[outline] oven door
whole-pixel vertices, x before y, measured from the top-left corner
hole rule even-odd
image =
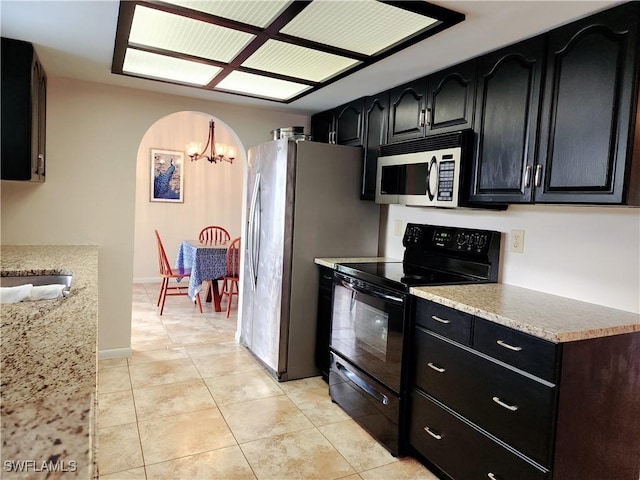
[[[397,393],[401,393],[401,378],[404,336],[405,332],[405,307],[407,303],[407,297],[405,293],[390,290],[335,272],[332,308],[332,324],[330,340],[330,349],[348,361],[353,365]]]

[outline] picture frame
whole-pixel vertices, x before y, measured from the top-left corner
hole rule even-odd
[[[155,202],[184,203],[184,152],[178,151],[152,148],[150,151],[150,201]]]

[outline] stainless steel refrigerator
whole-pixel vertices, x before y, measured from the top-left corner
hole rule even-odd
[[[280,139],[251,148],[248,154],[247,223],[242,281],[243,292],[240,341],[280,380],[284,381],[318,375],[314,360],[318,285],[318,273],[314,257],[360,257],[377,255],[379,228],[379,205],[359,199],[362,170],[362,149],[300,140]]]

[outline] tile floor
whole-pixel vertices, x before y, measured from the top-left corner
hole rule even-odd
[[[281,383],[273,380],[243,347],[234,341],[236,318],[235,307],[229,320],[224,313],[212,313],[210,304],[204,304],[204,315],[185,297],[168,297],[163,316],[158,315],[155,305],[159,284],[134,285],[133,299],[132,340],[133,354],[131,358],[99,360],[98,466],[101,480],[172,479],[254,479],[263,480],[338,479],[353,480],[438,479],[413,458],[394,458],[330,400],[326,383],[319,377]]]

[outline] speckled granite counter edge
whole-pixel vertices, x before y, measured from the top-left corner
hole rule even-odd
[[[89,245],[71,246],[14,246],[0,245],[0,266],[3,274],[38,274],[54,272],[68,272],[74,275],[70,296],[59,300],[2,305],[0,316],[2,328],[2,461],[18,461],[53,462],[58,471],[2,471],[2,478],[97,478],[97,327],[98,281],[98,247]]]
[[[384,257],[326,257],[322,258],[315,258],[314,261],[316,264],[330,268],[335,269],[337,264],[344,263],[362,263],[385,262],[400,262],[403,260],[394,258]]]
[[[455,309],[532,335],[556,343],[562,343],[636,332],[640,332],[640,315],[623,311],[518,287],[499,284],[487,284],[485,285],[466,285],[439,287],[414,287],[409,290],[412,295],[444,305]],[[489,295],[494,292],[500,292],[500,300],[504,302],[512,301],[514,310],[521,310],[505,314],[489,307],[496,301]],[[529,297],[534,300],[528,304],[517,299],[518,295]],[[488,298],[487,305],[482,305],[483,301],[478,299],[477,291],[484,293],[481,297]],[[545,307],[545,301],[555,306],[548,311]]]

